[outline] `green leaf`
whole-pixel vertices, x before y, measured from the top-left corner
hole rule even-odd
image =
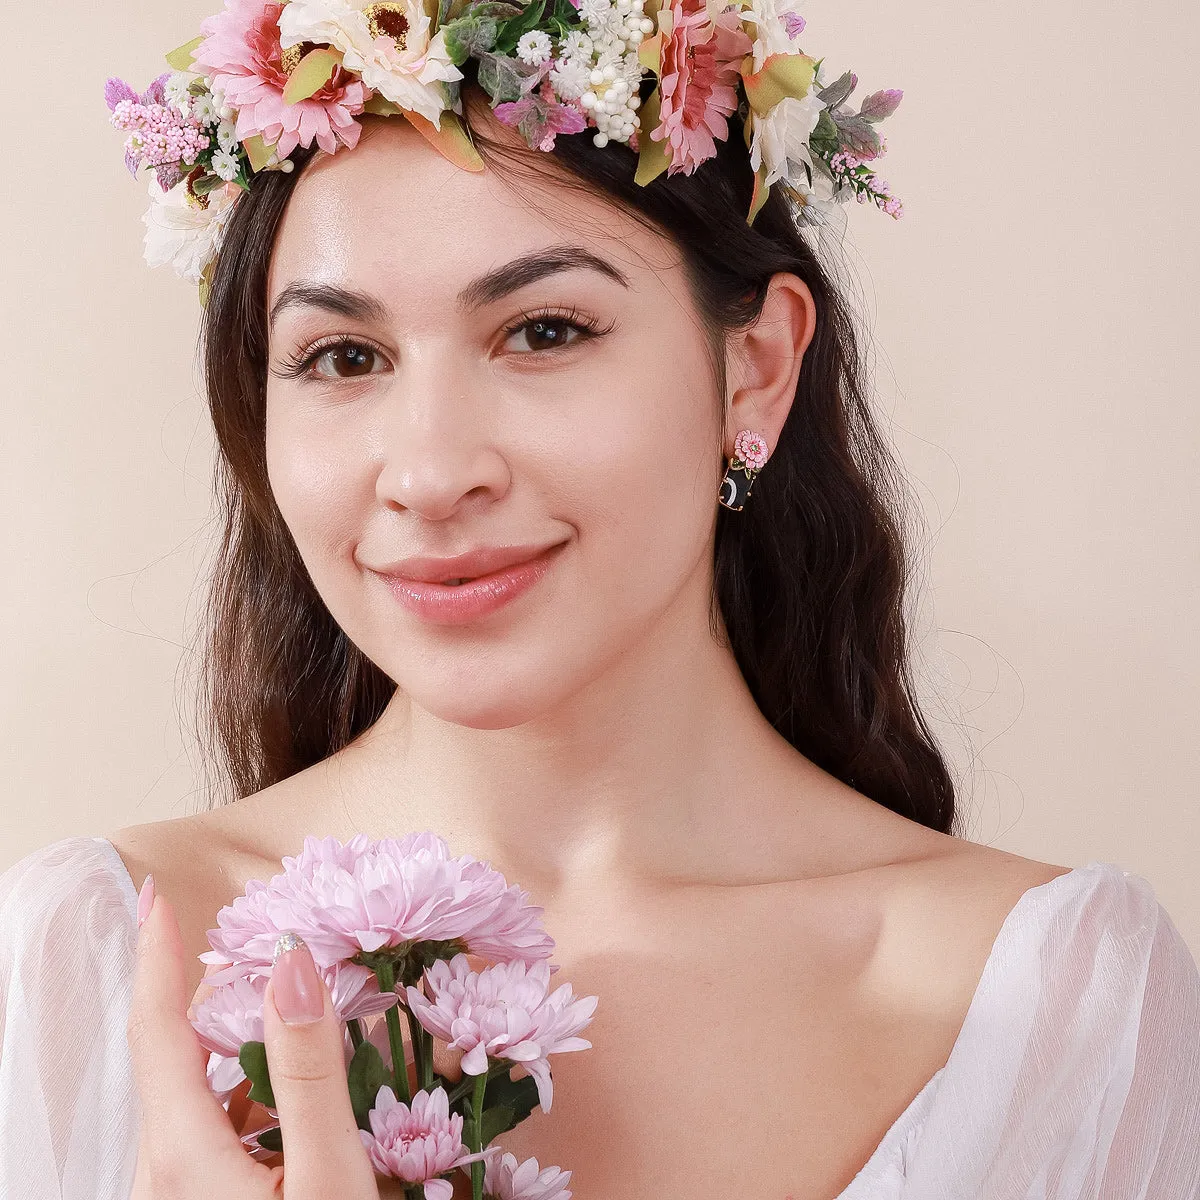
[[[504,23],[501,27],[495,48],[497,53],[508,54],[514,50],[521,36],[525,33],[536,28],[541,20],[545,5],[545,0],[536,0],[524,8],[519,15]]]
[[[458,19],[467,18],[493,18],[499,23],[505,22],[518,16],[523,11],[520,5],[503,0],[478,0],[463,10]]]
[[[456,19],[444,27],[445,44],[449,58],[455,66],[460,66],[470,57],[478,57],[481,53],[491,51],[496,42],[500,23],[494,18],[472,16]]]
[[[861,103],[859,115],[864,119],[871,122],[881,121],[892,115],[898,106],[902,97],[902,91],[898,89],[885,89],[871,94]]]
[[[365,1039],[355,1050],[348,1071],[348,1084],[351,1101],[358,1128],[369,1131],[370,1125],[368,1115],[376,1100],[380,1087],[390,1082],[390,1073],[379,1051],[371,1041]]]
[[[783,98],[801,99],[809,94],[815,75],[815,61],[804,54],[774,54],[766,58],[759,72],[742,77],[747,99],[755,114],[766,116]]]
[[[173,50],[166,55],[166,61],[173,69],[183,71],[190,71],[194,69],[192,65],[194,52],[205,39],[205,35],[201,34]]]
[[[834,117],[843,143],[860,156],[869,158],[879,155],[882,145],[879,133],[869,122],[856,113],[844,118]]]
[[[265,1047],[265,1043],[258,1041],[242,1043],[238,1056],[240,1065],[252,1084],[248,1097],[251,1101],[260,1103],[269,1108],[276,1108],[276,1103],[271,1086]]]
[[[660,88],[656,87],[640,108],[641,120],[639,135],[639,159],[634,178],[638,185],[645,186],[667,169],[670,163],[669,148],[667,138],[657,141],[650,138],[650,132],[657,127],[660,121],[661,96]]]
[[[645,39],[639,44],[637,55],[639,64],[653,72],[655,76],[661,76],[661,59],[662,33],[656,33],[653,37]],[[641,129],[647,128],[643,119]]]
[[[519,60],[496,53],[487,52],[478,57],[477,82],[490,96],[493,104],[516,101],[523,96],[522,83],[538,69]]]
[[[194,182],[191,189],[196,196],[203,195],[219,189],[224,186],[225,180],[215,174],[205,174]]]
[[[401,114],[403,110],[399,106],[388,100],[376,91],[365,103],[362,111],[373,114],[389,116]]]
[[[489,1079],[484,1095],[485,1113],[488,1108],[505,1106],[512,1109],[513,1117],[511,1128],[528,1117],[539,1102],[536,1080],[528,1075],[514,1082],[507,1072]]]
[[[854,74],[850,71],[846,71],[842,76],[822,89],[818,94],[819,98],[831,109],[836,107],[845,101],[854,89],[855,85]]]
[[[273,150],[273,146],[268,146],[263,140],[260,134],[253,134],[243,140],[242,144],[253,170],[257,172],[263,169],[270,158]]]
[[[296,104],[311,97],[327,84],[342,61],[342,51],[329,47],[318,47],[305,54],[290,75],[282,93],[284,104]]]
[[[839,136],[837,126],[827,109],[821,111],[809,141],[812,148],[820,153],[835,154],[839,148]]]
[[[259,1146],[265,1149],[277,1152],[282,1152],[282,1137],[281,1128],[277,1126],[263,1130],[259,1133],[257,1139]]]
[[[487,1146],[497,1137],[513,1128],[518,1123],[515,1118],[515,1111],[510,1105],[500,1105],[484,1110],[482,1122],[482,1145]]]
[[[453,111],[443,111],[440,115],[440,123],[437,127],[419,113],[407,110],[401,110],[404,116],[447,161],[465,170],[478,173],[485,170],[485,164],[470,138],[467,128]]]

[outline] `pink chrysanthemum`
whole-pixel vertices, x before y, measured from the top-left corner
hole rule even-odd
[[[212,950],[199,956],[203,962],[225,968],[208,977],[216,985],[242,974],[268,973],[278,935],[289,930],[300,934],[320,966],[329,966],[364,953],[395,951],[398,960],[423,943],[457,942],[469,952],[485,958],[533,962],[550,957],[555,943],[542,927],[542,907],[530,904],[528,894],[487,864],[469,856],[451,857],[445,842],[431,833],[373,841],[361,833],[343,845],[335,838],[306,837],[301,855],[282,859],[284,871],[266,884],[252,879],[244,894],[218,913],[218,928],[207,931]]]
[[[433,997],[432,1002],[414,985],[406,988],[409,1008],[425,1030],[463,1052],[461,1068],[465,1075],[482,1075],[488,1070],[488,1056],[520,1063],[536,1081],[541,1109],[549,1112],[552,1099],[552,1082],[547,1055],[590,1048],[590,1042],[575,1035],[589,1024],[599,999],[595,996],[575,998],[570,983],[566,982],[549,995],[550,965],[543,961],[528,967],[522,962],[499,963],[475,973],[465,955],[459,954],[449,961],[437,960],[424,974]]]
[[[207,1071],[210,1086],[222,1101],[246,1078],[237,1056],[244,1042],[264,1040],[263,1012],[267,975],[256,975],[251,978],[241,977],[215,988],[193,1007],[191,1021],[201,1043],[210,1053]],[[381,992],[374,972],[359,964],[341,963],[321,972],[330,991],[334,1009],[340,1022],[379,1014],[399,1003],[398,994]]]
[[[333,154],[340,143],[349,148],[356,146],[362,127],[353,117],[361,112],[370,93],[358,77],[338,66],[330,80],[313,96],[290,106],[281,98],[289,76],[282,68],[278,21],[283,5],[255,0],[226,0],[224,10],[201,21],[200,30],[206,37],[193,56],[193,68],[211,75],[210,83],[223,93],[225,103],[237,110],[235,136],[240,140],[259,134],[267,145],[277,145],[278,158],[285,159],[298,144],[307,148],[315,139],[322,150]]]
[[[423,1183],[426,1200],[452,1200],[453,1183],[436,1177],[457,1167],[490,1157],[487,1150],[471,1154],[462,1142],[463,1116],[450,1113],[447,1093],[439,1086],[431,1092],[417,1091],[410,1105],[398,1101],[390,1086],[380,1087],[369,1115],[370,1131],[360,1130],[359,1136],[376,1171],[412,1184]]]
[[[735,439],[734,448],[735,455],[753,469],[759,469],[764,465],[768,457],[767,445],[760,435],[744,430],[738,433]]]
[[[728,118],[737,108],[736,88],[741,60],[752,51],[752,41],[742,28],[740,9],[727,9],[710,22],[704,0],[674,0],[665,12],[670,14],[670,33],[664,32],[660,53],[660,123],[649,135],[653,141],[668,140],[671,154],[667,174],[692,173],[697,166],[716,154],[715,138],[725,139],[728,134]],[[664,11],[660,10],[660,26]]]
[[[572,1172],[549,1166],[540,1170],[537,1158],[530,1158],[519,1164],[515,1156],[506,1152],[502,1156],[490,1158],[486,1164],[483,1188],[485,1200],[570,1200],[572,1194],[568,1187]]]

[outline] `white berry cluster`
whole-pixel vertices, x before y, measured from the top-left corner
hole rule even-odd
[[[611,141],[627,142],[639,124],[637,110],[641,103],[637,87],[645,71],[638,59],[638,46],[654,29],[654,21],[644,15],[644,0],[579,0],[578,13],[587,30],[574,30],[562,41],[556,63],[550,74],[555,93],[565,100],[577,99],[597,131],[593,138],[595,145],[602,147]]]

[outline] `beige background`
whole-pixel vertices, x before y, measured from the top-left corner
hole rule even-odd
[[[804,48],[860,75],[860,92],[902,86],[906,99],[885,128],[891,150],[882,168],[908,210],[898,223],[867,207],[851,209],[850,251],[875,337],[878,397],[925,510],[922,680],[936,727],[960,774],[971,839],[1067,866],[1108,859],[1147,877],[1200,957],[1197,642],[1198,337],[1194,70],[1200,24],[1182,0],[1157,5],[1149,22],[1114,4],[1004,6],[860,1],[797,7],[809,22]],[[143,88],[164,67],[161,54],[192,37],[217,0],[66,2],[53,9],[22,5],[7,15],[7,41],[30,66],[0,75],[0,100],[10,123],[0,255],[7,336],[1,474],[5,584],[0,610],[4,803],[0,808],[0,868],[46,841],[183,813],[196,805],[197,760],[187,732],[193,664],[181,653],[209,550],[211,441],[195,355],[198,310],[192,286],[141,261],[145,183],[130,180],[101,95],[109,73]]]

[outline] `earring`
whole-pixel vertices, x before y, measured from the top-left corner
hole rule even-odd
[[[735,439],[734,454],[729,460],[728,468],[719,488],[719,503],[734,511],[741,511],[750,495],[753,482],[768,457],[765,438],[749,429],[739,431]]]

